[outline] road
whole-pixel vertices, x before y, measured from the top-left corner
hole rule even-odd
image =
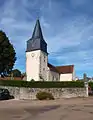
[[[62,99],[54,100],[48,101],[50,100],[45,101],[41,101],[35,100],[36,101],[26,100],[14,100],[0,101],[0,120],[93,120],[93,97],[88,97],[90,98],[80,98]]]

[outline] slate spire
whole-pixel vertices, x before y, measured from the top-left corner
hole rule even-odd
[[[36,21],[36,23],[32,36],[27,42],[27,48],[26,52],[35,51],[36,50],[40,50],[46,53],[47,53],[47,44],[44,39],[43,36],[40,24],[39,19]]]
[[[39,19],[37,19],[35,27],[32,35],[32,39],[40,38],[43,39],[42,31],[41,28],[40,24]]]

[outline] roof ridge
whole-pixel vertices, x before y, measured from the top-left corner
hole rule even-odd
[[[73,65],[64,65],[62,66],[54,66],[57,67],[62,67],[71,66],[75,66]]]

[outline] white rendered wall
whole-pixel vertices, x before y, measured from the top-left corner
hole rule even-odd
[[[39,61],[40,51],[32,51],[30,52],[26,52],[26,69],[27,81],[31,81],[31,79],[35,79],[33,80],[38,81],[39,77]]]
[[[48,77],[48,81],[59,81],[60,79],[59,73],[52,71],[50,71],[49,67],[48,69],[48,73],[47,71],[48,76],[46,77]]]
[[[73,80],[73,76],[72,73],[68,73],[70,74],[60,74],[60,81],[72,81]]]
[[[35,50],[37,51],[26,52],[26,67],[27,81],[31,81],[31,79],[35,79],[33,80],[37,81],[41,80],[40,79],[39,75],[40,77],[40,73],[46,81],[47,77],[46,78],[47,74],[46,76],[47,66],[46,68],[47,64],[47,55],[45,54],[40,50]]]

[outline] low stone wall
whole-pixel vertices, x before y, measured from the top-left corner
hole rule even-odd
[[[43,89],[39,88],[26,88],[20,87],[22,88],[16,87],[4,86],[0,86],[0,88],[5,88],[9,90],[10,94],[14,96],[16,100],[17,99],[33,99],[31,100],[36,99],[36,94],[40,91],[46,91],[52,93],[55,99],[64,98],[79,97],[88,97],[86,86],[85,88],[43,88],[45,89],[41,88]]]

